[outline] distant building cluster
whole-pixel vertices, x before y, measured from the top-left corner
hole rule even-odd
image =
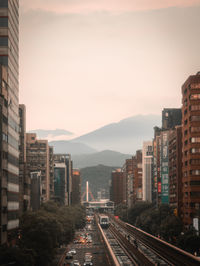
[[[137,151],[131,159],[127,159],[123,167],[112,172],[111,183],[110,196],[115,205],[124,204],[129,208],[133,207],[136,202],[141,201],[146,201],[152,203],[156,206],[163,204],[169,204],[174,210],[174,214],[180,218],[186,227],[192,226],[195,219],[199,218],[200,204],[200,71],[196,74],[189,77],[182,86],[182,108],[165,108],[162,112],[162,128],[154,126],[154,136],[152,140],[143,142],[142,150]]]

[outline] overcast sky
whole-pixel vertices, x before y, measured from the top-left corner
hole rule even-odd
[[[200,0],[46,0],[21,0],[20,17],[20,103],[25,103],[27,110],[27,130],[40,128],[45,129],[62,128],[73,132],[78,135],[89,132],[109,123],[116,122],[124,118],[138,114],[161,114],[161,110],[165,107],[181,107],[181,86],[189,75],[194,74],[200,70]]]

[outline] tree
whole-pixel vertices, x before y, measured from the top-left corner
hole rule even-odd
[[[12,247],[2,246],[0,249],[0,265],[6,265],[25,266],[34,266],[34,260],[33,256],[29,251],[23,250],[17,247]]]
[[[42,210],[36,213],[28,213],[23,216],[21,223],[21,237],[20,246],[26,249],[33,250],[34,258],[35,256],[36,265],[40,266],[41,265],[47,265],[53,258],[55,253],[55,249],[58,244],[57,238],[61,235],[63,230],[62,226],[56,218],[51,214]]]

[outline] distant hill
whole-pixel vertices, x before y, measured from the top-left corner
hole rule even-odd
[[[90,182],[89,183],[89,188],[96,199],[97,196],[97,191],[104,190],[105,190],[106,197],[109,197],[109,191],[111,179],[111,174],[114,169],[119,168],[117,167],[111,167],[103,165],[97,165],[99,166],[88,167],[81,169],[81,177],[82,181],[81,185],[82,189],[82,195],[85,190],[86,185],[86,181]]]
[[[73,164],[74,168],[81,168],[89,166],[95,166],[101,164],[106,166],[110,166],[115,167],[115,166],[122,167],[126,159],[131,158],[131,155],[129,154],[123,154],[118,152],[107,150],[104,151],[90,154],[88,154],[76,155],[72,156]]]
[[[119,151],[123,153],[129,153],[133,154],[137,149],[141,149],[143,141],[147,140],[151,140],[153,137],[153,130],[154,126],[161,126],[161,115],[138,115],[119,121],[121,122],[109,124],[103,127],[74,139],[71,140],[71,142],[76,142],[83,143],[90,146],[99,151],[106,150],[112,150]]]
[[[41,129],[37,129],[35,130],[30,130],[29,133],[36,133],[39,138],[46,138],[44,139],[48,138],[49,134],[50,135],[54,137],[59,136],[65,136],[63,135],[71,136],[75,134],[71,132],[63,129],[47,130]]]
[[[49,146],[50,145],[54,147],[54,153],[69,153],[73,156],[74,155],[80,154],[78,155],[85,154],[90,154],[96,152],[96,150],[92,148],[85,144],[81,143],[76,143],[68,141],[51,141],[53,142],[49,142]]]

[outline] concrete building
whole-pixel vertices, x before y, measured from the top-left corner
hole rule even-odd
[[[81,204],[81,178],[80,171],[77,169],[73,169],[72,182],[72,205]]]
[[[66,196],[65,197],[65,204],[70,205],[71,205],[72,201],[72,164],[71,155],[69,154],[54,154],[54,168],[57,162],[58,163],[62,163],[64,167],[65,164],[66,173],[65,185]],[[54,190],[56,190],[55,185],[56,187],[56,183],[54,183]],[[54,170],[54,175],[56,175],[55,171],[55,167]],[[53,177],[56,179],[56,176]]]
[[[153,188],[152,195],[152,202],[158,205],[163,204],[169,204],[169,168],[168,159],[169,159],[168,155],[169,134],[169,130],[175,129],[176,125],[181,125],[182,119],[181,109],[177,108],[164,108],[162,112],[162,128],[154,127],[153,151],[153,179],[152,190]]]
[[[120,204],[126,204],[126,177],[121,169],[116,169],[118,170],[113,171],[111,175],[111,191],[110,189],[111,194],[110,196],[110,200],[114,202],[115,206],[119,205]]]
[[[133,158],[134,162],[133,177],[133,203],[137,202],[142,200],[142,151],[137,149],[136,154]]]
[[[50,191],[50,198],[51,200],[54,196],[54,151],[52,146],[49,146],[49,169],[50,183],[49,182],[50,189],[49,187]]]
[[[183,204],[182,209],[182,218],[185,226],[189,226],[193,223],[193,219],[197,217],[199,218],[200,200],[200,71],[195,75],[189,76],[185,82],[182,87],[182,153],[182,174],[183,172],[182,181]]]
[[[20,134],[19,151],[19,197],[20,214],[21,216],[24,211],[27,211],[30,207],[30,175],[29,177],[27,173],[26,160],[26,109],[25,105],[21,104],[19,106],[19,115],[20,119],[19,130]]]
[[[182,196],[182,127],[180,126],[176,126],[175,129],[169,131],[169,202],[170,206],[174,208],[174,213],[178,216],[180,217],[181,212]]]
[[[46,140],[38,140],[35,133],[27,133],[26,136],[26,153],[27,169],[27,173],[30,177],[32,172],[41,172],[41,178],[42,190],[41,201],[44,202],[50,200],[50,171],[49,160],[50,162],[49,155],[49,148],[48,141]]]
[[[0,244],[12,241],[12,230],[18,228],[19,224],[19,145],[19,117],[18,110],[19,106],[18,93],[18,50],[19,28],[19,17],[18,13],[19,9],[19,0],[5,0],[0,2],[0,10],[1,14],[0,25],[0,64],[6,68],[0,68],[1,98],[1,126],[4,126],[1,129],[1,138],[0,147],[2,158],[1,156],[0,185],[0,196],[1,194],[0,203],[1,206],[0,211]]]
[[[41,171],[37,171],[35,172],[31,172],[30,174],[31,184],[30,188],[31,192],[30,201],[31,209],[32,211],[36,211],[39,210],[40,206],[42,202],[42,188],[41,175]]]
[[[63,161],[57,162],[57,160],[54,164],[54,179],[55,177],[54,186],[54,200],[62,205],[68,205],[68,201],[67,184],[67,167],[65,161],[61,162]]]
[[[145,141],[144,143],[143,141],[142,159],[142,186],[143,190],[142,197],[143,201],[153,202],[152,201],[152,190],[153,166],[153,150],[152,141]]]
[[[126,204],[128,208],[131,208],[133,205],[133,170],[135,166],[135,159],[134,161],[132,157],[131,159],[126,159],[125,163],[122,168],[122,173],[123,171],[126,181]]]
[[[182,113],[181,108],[164,108],[162,111],[162,129],[165,130],[173,129],[175,126],[180,125],[181,125],[182,121]]]
[[[153,148],[153,176],[152,183],[153,181],[152,188],[152,203],[154,203],[156,205],[160,205],[161,201],[161,184],[160,165],[160,154],[161,146],[160,135],[161,129],[157,127],[154,127],[154,131]]]

